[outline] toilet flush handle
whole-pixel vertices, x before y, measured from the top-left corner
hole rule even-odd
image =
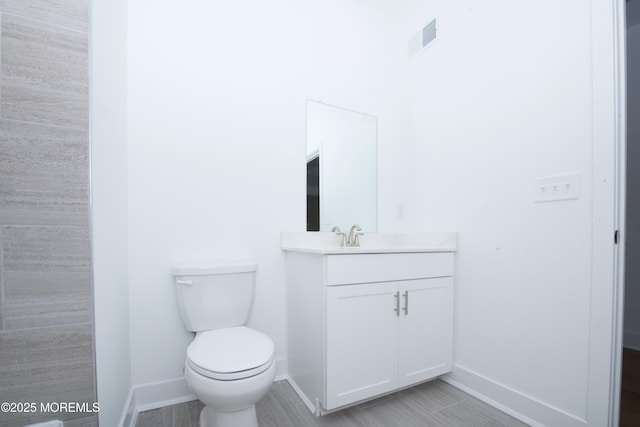
[[[192,280],[184,279],[176,279],[176,283],[180,285],[183,285],[190,286],[193,284]]]

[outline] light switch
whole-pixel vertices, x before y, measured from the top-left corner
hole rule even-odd
[[[580,192],[580,176],[578,172],[568,173],[550,176],[538,177],[535,180],[535,193],[534,200],[536,203],[558,201],[565,200],[578,199]]]

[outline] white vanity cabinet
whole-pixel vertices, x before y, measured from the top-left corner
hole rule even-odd
[[[315,254],[298,252],[287,252],[288,378],[294,388],[310,408],[316,414],[342,407],[451,372],[452,360],[453,310],[453,252]]]

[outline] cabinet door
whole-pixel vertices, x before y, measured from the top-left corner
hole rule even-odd
[[[396,389],[397,385],[397,371],[398,355],[397,350],[398,328],[398,317],[396,311],[396,293],[398,289],[398,283],[376,283],[359,285],[337,286],[327,288],[326,349],[326,409],[331,409]]]
[[[403,282],[400,286],[401,306],[401,315],[399,321],[399,387],[407,386],[451,371],[452,367],[453,329],[453,277],[413,280]]]

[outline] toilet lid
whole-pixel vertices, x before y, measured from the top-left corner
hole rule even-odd
[[[210,378],[229,380],[249,377],[260,373],[270,367],[274,358],[274,345],[272,340],[264,334],[243,326],[226,328],[198,333],[195,339],[187,348],[187,362],[192,369],[200,374]]]

